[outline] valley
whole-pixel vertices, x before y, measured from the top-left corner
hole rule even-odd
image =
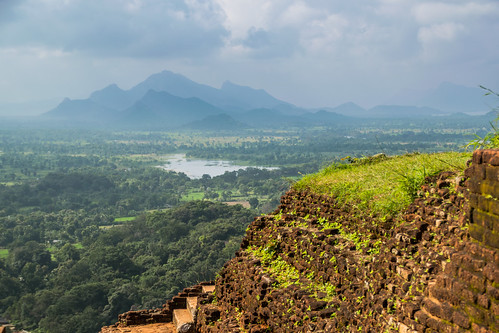
[[[274,128],[268,127],[210,131],[186,129],[166,131],[63,127],[32,122],[3,123],[0,127],[0,312],[17,327],[36,332],[94,332],[114,322],[118,314],[135,309],[160,307],[163,302],[188,286],[213,279],[224,263],[234,255],[248,225],[255,216],[275,210],[282,196],[296,181],[333,163],[348,164],[379,153],[387,155],[414,154],[464,150],[472,132],[482,135],[488,131],[491,115],[484,116],[395,119],[367,119],[346,123],[327,123],[292,127],[285,122]],[[167,156],[179,156],[188,160],[204,160],[203,167],[223,160],[242,168],[227,170],[217,175],[203,171],[196,175],[157,167],[168,163]]]

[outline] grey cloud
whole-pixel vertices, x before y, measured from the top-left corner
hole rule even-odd
[[[299,47],[296,35],[293,31],[276,29],[271,31],[253,28],[248,31],[248,37],[241,42],[242,45],[250,50],[250,56],[257,59],[262,58],[279,58],[291,56]]]
[[[13,21],[17,18],[17,16],[16,9],[25,1],[21,0],[17,1],[15,0],[0,0],[0,27],[8,22]]]
[[[165,1],[154,0],[142,1],[142,5],[134,5],[130,2],[116,0],[110,1],[86,1],[80,0],[49,6],[49,4],[32,0],[22,11],[23,16],[0,29],[0,46],[11,47],[26,45],[44,46],[71,52],[76,51],[100,56],[151,57],[205,56],[222,45],[227,32],[221,24],[220,12],[214,7],[204,7],[200,9],[188,5],[183,0]]]

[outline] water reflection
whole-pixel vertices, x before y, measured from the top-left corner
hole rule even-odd
[[[224,174],[226,171],[230,172],[248,168],[248,166],[235,165],[228,161],[216,160],[190,159],[186,158],[185,154],[177,154],[168,156],[167,155],[168,163],[161,166],[160,167],[166,170],[185,173],[190,179],[197,179],[202,178],[203,174],[207,174],[213,177]],[[266,167],[252,166],[252,167],[261,169],[274,170],[279,168],[273,167]]]

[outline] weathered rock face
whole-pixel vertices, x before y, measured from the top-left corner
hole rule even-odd
[[[351,331],[374,332],[390,331],[409,332],[499,332],[499,253],[498,249],[499,213],[499,151],[476,151],[473,157],[473,163],[464,176],[446,172],[432,178],[422,188],[419,196],[399,218],[379,219],[351,206],[342,206],[331,197],[302,192],[290,191],[281,199],[281,204],[273,214],[257,217],[249,227],[235,258],[227,262],[217,278],[215,292],[203,294],[198,300],[195,331],[200,332],[347,332]],[[161,311],[130,313],[119,316],[122,324],[155,322],[153,313],[161,314],[161,321],[172,317],[172,309],[186,306],[176,301],[188,296],[189,289],[165,305]]]
[[[498,229],[499,167],[499,152],[475,152],[473,166],[465,173],[470,178],[465,185],[464,177],[450,173],[441,173],[422,188],[421,197],[408,207],[401,221],[381,221],[351,207],[342,207],[329,197],[291,191],[282,198],[282,204],[273,214],[256,218],[249,228],[236,257],[226,264],[216,282],[216,302],[200,307],[197,324],[198,332],[226,332],[230,331],[267,332],[321,332],[351,331],[378,332],[388,330],[407,332],[439,331],[444,332],[474,331],[495,332],[499,330],[498,309],[499,258],[495,235]]]

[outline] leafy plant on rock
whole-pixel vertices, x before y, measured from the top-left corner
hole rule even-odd
[[[479,149],[488,149],[499,148],[499,129],[497,126],[499,119],[499,114],[494,120],[490,122],[491,128],[492,128],[485,136],[481,137],[475,133],[475,139],[468,142],[465,146],[465,149],[472,148],[472,150]],[[499,98],[499,93],[492,90],[483,86],[479,86],[486,91],[485,95],[491,95]],[[499,111],[499,106],[492,109],[497,112]]]

